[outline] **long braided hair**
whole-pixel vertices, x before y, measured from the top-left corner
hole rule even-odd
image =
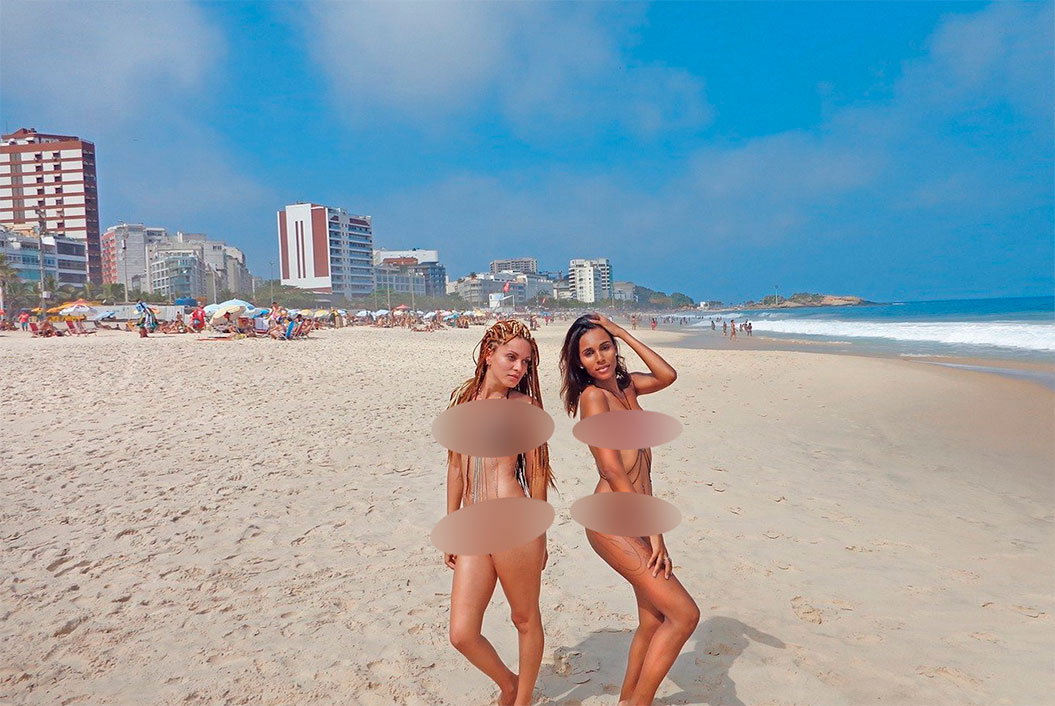
[[[532,363],[517,385],[515,389],[542,404],[538,375],[539,353],[537,343],[532,337],[528,327],[517,319],[506,319],[498,321],[487,329],[474,352],[476,367],[474,376],[468,379],[452,392],[448,408],[472,400],[482,387],[487,369],[486,357],[500,346],[517,337],[525,339],[530,345],[532,353]],[[526,453],[518,453],[515,470],[517,481],[527,488],[531,497],[538,497],[547,486],[556,488],[549,461],[548,444],[544,443],[530,452],[532,456],[534,472],[530,479],[526,478]],[[454,451],[448,451],[448,463],[453,459]]]

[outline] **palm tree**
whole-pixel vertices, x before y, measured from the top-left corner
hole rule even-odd
[[[9,283],[13,284],[20,281],[18,273],[7,261],[5,255],[0,254],[0,311],[6,312],[6,291]]]

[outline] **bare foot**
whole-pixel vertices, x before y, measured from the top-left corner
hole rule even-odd
[[[500,695],[498,701],[499,706],[512,706],[515,702],[517,693],[518,681],[518,674],[510,672],[506,685],[501,688]]]

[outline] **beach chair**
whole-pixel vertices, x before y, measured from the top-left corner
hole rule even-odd
[[[76,321],[74,325],[78,333],[84,335],[96,333],[98,330],[94,322]]]
[[[43,335],[37,322],[28,322],[28,325],[33,337],[42,337]]]
[[[77,326],[76,326],[74,321],[66,319],[65,321],[66,327],[68,331],[71,335],[81,335],[82,331],[78,330]]]

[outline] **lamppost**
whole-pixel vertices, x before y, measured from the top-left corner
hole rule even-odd
[[[127,260],[127,233],[125,233],[122,238],[122,251],[123,273],[124,304],[129,304],[129,294],[128,292],[129,286]]]
[[[44,245],[43,238],[45,227],[45,219],[41,216],[38,220],[37,236],[38,235],[39,270],[40,298],[40,320],[43,321],[45,317],[45,307],[46,299],[45,284],[44,280],[45,276],[44,261]]]

